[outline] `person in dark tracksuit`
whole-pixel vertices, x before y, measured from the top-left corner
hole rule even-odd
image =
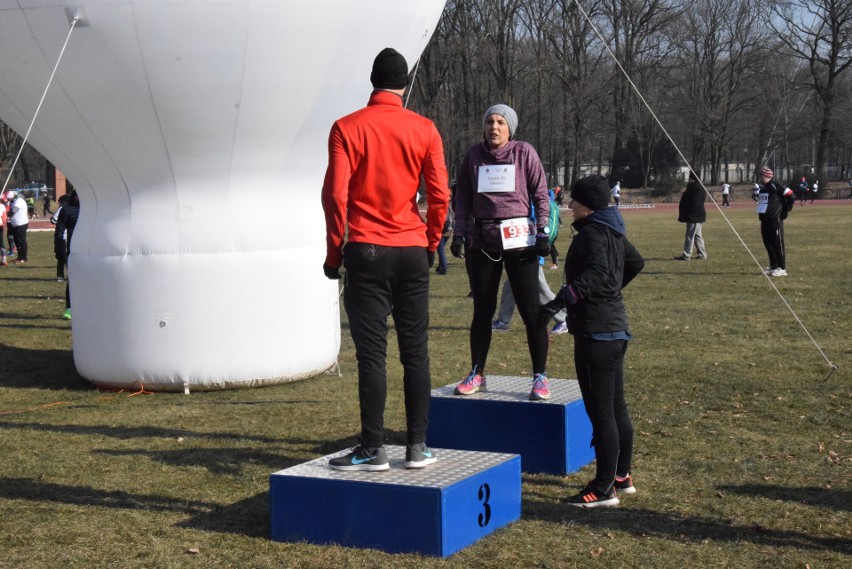
[[[69,196],[66,204],[62,206],[58,216],[55,232],[60,235],[65,234],[63,246],[65,247],[65,259],[67,260],[70,255],[71,244],[73,235],[79,215],[80,207],[80,203],[76,191],[72,191]],[[66,281],[66,309],[63,315],[63,319],[67,320],[71,320],[70,281],[70,276],[71,272],[69,268],[69,277]]]
[[[776,277],[787,275],[785,254],[783,222],[795,202],[795,196],[792,190],[781,185],[773,179],[775,174],[772,169],[765,167],[760,171],[762,184],[758,197],[758,203],[757,210],[761,224],[761,236],[769,258],[769,266],[764,269],[765,274]]]
[[[65,270],[67,263],[67,248],[66,239],[67,235],[65,230],[59,231],[54,230],[54,254],[57,262],[56,267],[57,281],[62,283],[65,279]],[[68,202],[68,194],[59,197],[57,201],[58,205],[57,209],[50,218],[51,223],[55,225],[58,223],[60,214],[63,206]]]
[[[540,309],[538,317],[544,321],[560,310],[567,309],[568,330],[574,337],[574,363],[585,408],[592,425],[596,464],[596,476],[580,493],[564,500],[568,505],[581,507],[616,506],[619,502],[618,493],[631,494],[636,492],[631,475],[633,428],[624,395],[624,359],[631,336],[621,290],[644,268],[644,260],[626,237],[626,227],[618,209],[608,208],[609,190],[605,178],[595,175],[579,179],[572,187],[570,207],[575,221],[572,225],[577,232],[573,239],[565,259],[565,284],[553,300]]]

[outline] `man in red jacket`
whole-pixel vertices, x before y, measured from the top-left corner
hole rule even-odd
[[[327,232],[327,254],[323,268],[328,279],[340,279],[339,266],[345,266],[344,302],[358,362],[361,421],[361,443],[346,455],[329,461],[332,469],[377,471],[389,469],[384,443],[383,417],[387,392],[386,359],[388,316],[393,315],[403,367],[407,428],[406,468],[423,468],[437,460],[425,443],[431,386],[428,350],[428,296],[429,274],[446,216],[449,199],[448,180],[441,137],[431,121],[403,108],[403,95],[408,82],[408,67],[403,55],[387,47],[376,56],[371,75],[373,90],[367,106],[334,122],[328,142],[329,163],[321,193]],[[426,184],[427,212],[425,224],[419,212],[416,199],[421,176]]]

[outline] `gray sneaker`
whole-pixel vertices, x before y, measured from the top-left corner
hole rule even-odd
[[[351,449],[351,452],[341,457],[330,459],[328,464],[331,469],[343,471],[384,471],[390,468],[386,452],[383,447],[368,448],[360,445]]]
[[[425,443],[419,443],[407,446],[406,451],[406,458],[405,467],[409,469],[416,469],[423,468],[431,464],[435,463],[437,459],[433,452],[427,447]]]

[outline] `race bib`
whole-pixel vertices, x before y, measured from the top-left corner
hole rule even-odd
[[[769,194],[767,193],[761,193],[757,196],[759,198],[756,212],[760,214],[766,212],[768,206]]]
[[[515,192],[515,166],[510,164],[499,164],[495,165],[483,165],[479,167],[478,182],[478,193],[512,192]]]
[[[503,220],[500,224],[500,231],[503,249],[507,250],[527,247],[531,247],[535,245],[535,227],[533,219],[522,217]]]

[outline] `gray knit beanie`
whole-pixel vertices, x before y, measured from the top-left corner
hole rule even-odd
[[[486,110],[483,119],[483,124],[487,119],[489,115],[496,114],[504,117],[508,124],[510,137],[513,137],[518,124],[518,118],[516,112],[509,106],[501,103],[493,105]]]

